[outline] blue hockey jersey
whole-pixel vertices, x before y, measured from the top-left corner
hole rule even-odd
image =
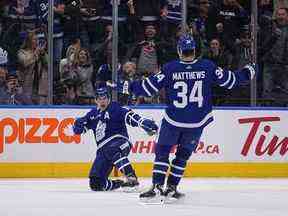
[[[179,24],[180,22],[181,24],[182,16],[182,1],[184,0],[165,0],[165,5],[167,8],[168,13],[167,16],[167,20],[173,23]]]
[[[48,0],[38,0],[36,3],[37,13],[39,23],[38,21],[39,26],[40,25],[43,24],[48,25],[48,13],[49,7]],[[54,13],[53,28],[53,37],[55,38],[59,38],[63,37],[64,33],[63,32],[63,28],[61,22],[60,16],[58,14]],[[56,8],[59,4],[63,4],[63,0],[54,0],[54,5]]]
[[[76,131],[74,126],[74,131],[76,134],[83,133],[90,129],[93,130],[98,149],[102,148],[102,147],[110,144],[112,140],[121,139],[127,140],[130,143],[126,125],[127,124],[133,127],[137,127],[141,126],[142,122],[144,119],[130,109],[120,106],[120,104],[116,102],[111,102],[105,111],[101,111],[99,108],[94,108],[90,111],[83,117],[81,119],[85,121],[85,131]]]
[[[164,119],[169,123],[177,127],[188,128],[194,128],[203,127],[213,121],[212,108],[212,87],[215,83],[225,88],[230,89],[234,88],[240,83],[254,77],[255,72],[252,67],[248,67],[239,71],[234,72],[217,67],[212,61],[203,59],[197,59],[190,62],[185,62],[177,60],[167,63],[158,74],[150,76],[144,80],[131,82],[130,90],[136,95],[150,96],[157,93],[160,89],[164,88],[166,92],[166,100],[167,106],[164,113]]]

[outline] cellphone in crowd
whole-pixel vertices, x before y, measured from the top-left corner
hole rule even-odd
[[[46,40],[43,38],[38,38],[37,43],[37,47],[41,49],[44,49],[46,46]]]

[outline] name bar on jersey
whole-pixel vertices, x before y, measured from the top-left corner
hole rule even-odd
[[[188,71],[186,72],[179,72],[173,73],[172,79],[175,80],[183,80],[200,79],[204,79],[206,75],[205,72],[206,71],[194,71],[190,72]]]

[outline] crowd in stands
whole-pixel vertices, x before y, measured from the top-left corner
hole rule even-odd
[[[54,0],[53,44],[53,103],[58,105],[67,104],[71,105],[94,104],[94,89],[98,84],[112,80],[112,0]],[[48,21],[49,0],[1,0],[0,5],[0,104],[39,105],[48,104],[48,35],[47,31]],[[182,0],[118,0],[118,25],[119,29],[118,46],[118,65],[117,74],[118,80],[133,80],[146,77],[161,70],[162,65],[169,61],[177,58],[176,42],[178,37],[183,33],[182,18]],[[234,70],[243,66],[252,60],[251,38],[251,2],[246,0],[187,0],[187,25],[185,31],[190,31],[197,43],[196,52],[198,58],[206,58],[211,60],[221,67]],[[259,65],[259,71],[257,79],[257,96],[260,105],[287,106],[288,98],[288,0],[258,0],[257,53],[257,61]],[[214,87],[214,105],[250,105],[250,86],[244,85],[230,93],[218,87]],[[118,94],[118,100],[123,104],[133,105],[144,104],[159,104],[163,103],[165,92],[160,92],[158,96],[152,98],[138,97],[131,95]]]

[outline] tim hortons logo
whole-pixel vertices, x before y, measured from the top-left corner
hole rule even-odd
[[[280,117],[259,117],[257,118],[243,118],[238,120],[240,124],[251,124],[251,128],[243,146],[241,153],[244,156],[246,156],[253,145],[255,146],[255,153],[257,156],[261,156],[267,153],[271,157],[276,151],[278,148],[280,156],[284,156],[287,153],[288,149],[288,137],[281,138],[271,132],[272,126],[274,121],[275,122],[280,121]],[[256,134],[261,136],[257,139],[255,138]],[[273,138],[267,138],[268,135]]]
[[[3,153],[5,144],[12,144],[13,142],[17,142],[20,144],[56,144],[61,142],[65,144],[76,143],[74,144],[79,144],[81,140],[80,135],[76,135],[72,133],[67,133],[66,129],[74,123],[74,118],[67,118],[59,121],[58,119],[54,118],[21,118],[18,120],[11,118],[5,118],[0,121],[0,154]],[[5,129],[9,128],[10,134],[5,134]],[[42,134],[39,134],[41,130]]]

